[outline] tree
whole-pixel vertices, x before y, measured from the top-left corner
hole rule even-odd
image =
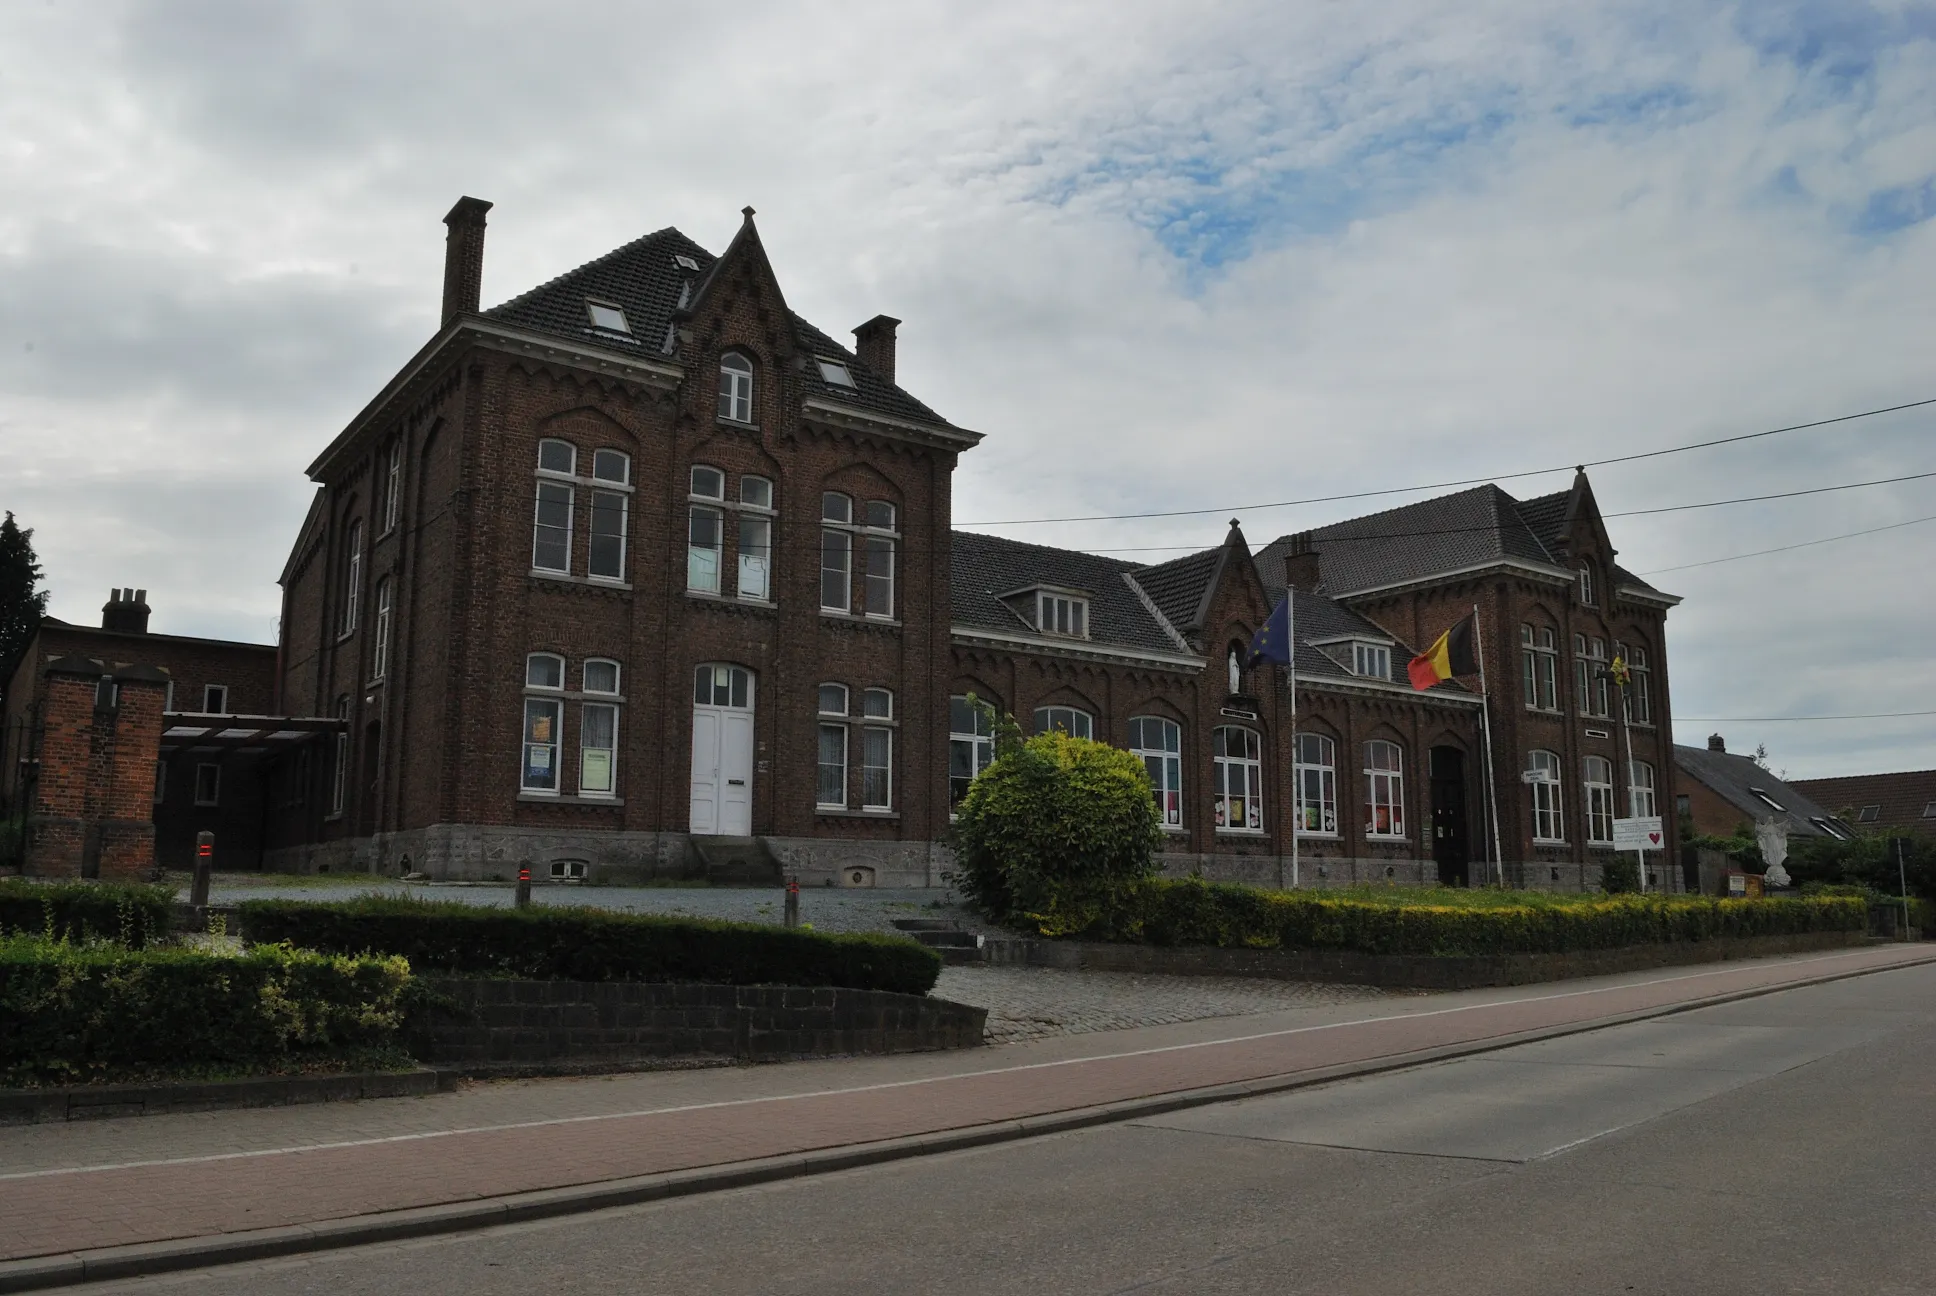
[[[13,513],[9,510],[0,524],[0,696],[4,694],[13,666],[32,638],[45,611],[49,591],[35,589],[43,573],[31,545],[32,530],[18,527]]]

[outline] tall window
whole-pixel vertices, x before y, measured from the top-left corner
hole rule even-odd
[[[345,809],[347,788],[349,739],[346,727],[334,735],[330,806],[332,815],[341,815]],[[347,696],[338,696],[335,709],[338,721],[346,722],[349,714],[349,701]]]
[[[718,469],[702,465],[693,467],[690,474],[688,560],[688,590],[709,593],[720,593],[723,537],[724,474]]]
[[[592,578],[624,580],[630,491],[630,457],[622,452],[608,449],[594,451],[588,572]]]
[[[894,615],[897,548],[897,511],[894,503],[870,500],[865,507],[865,530],[862,537],[865,548],[864,591],[864,611],[867,616],[889,618]]]
[[[221,768],[219,764],[211,763],[201,763],[196,766],[194,802],[198,806],[215,806],[219,804],[220,781]]]
[[[1593,715],[1604,718],[1611,716],[1610,697],[1611,685],[1606,641],[1599,637],[1592,637],[1589,642],[1588,652],[1591,664]]]
[[[753,419],[753,366],[746,356],[730,352],[720,357],[719,418],[741,423],[751,423]]]
[[[583,688],[586,698],[581,710],[580,763],[579,792],[587,796],[614,796],[616,792],[616,742],[619,708],[616,701],[598,701],[593,698],[616,697],[619,692],[619,663],[607,660],[591,659],[583,664]]]
[[[1614,790],[1612,782],[1613,767],[1609,760],[1598,756],[1586,756],[1584,763],[1584,788],[1588,843],[1594,845],[1609,845],[1613,842]]]
[[[1182,826],[1181,752],[1181,727],[1174,721],[1159,717],[1131,717],[1129,724],[1129,744],[1131,752],[1142,759],[1148,773],[1159,813],[1160,824],[1169,829]]]
[[[949,773],[949,800],[951,806],[958,805],[965,796],[973,779],[993,762],[994,754],[992,713],[985,705],[979,705],[966,696],[957,695],[950,698]]]
[[[821,684],[818,691],[818,710],[821,720],[818,729],[818,762],[816,804],[821,809],[846,809],[846,770],[848,754],[848,690],[841,684]]]
[[[1057,730],[1074,738],[1093,739],[1093,717],[1087,712],[1069,706],[1048,706],[1037,708],[1033,714],[1034,732],[1039,734]]]
[[[345,573],[344,596],[340,632],[346,636],[357,628],[363,566],[363,523],[359,520],[351,523],[348,533],[347,561]]]
[[[1294,778],[1297,831],[1304,834],[1335,836],[1339,832],[1336,801],[1335,745],[1330,737],[1314,733],[1301,733],[1296,736]]]
[[[740,599],[767,600],[772,598],[773,483],[764,477],[741,476],[739,496],[741,507],[738,529],[738,575],[737,594]]]
[[[872,724],[861,727],[861,805],[864,810],[889,810],[892,805],[892,765],[893,729],[885,724]],[[862,692],[862,718],[878,721],[891,721],[893,717],[893,694],[887,689],[870,688]]]
[[[1656,798],[1655,773],[1653,766],[1645,762],[1635,761],[1631,764],[1632,790],[1631,817],[1649,818],[1658,814]]]
[[[1610,716],[1610,679],[1606,639],[1576,634],[1574,638],[1576,701],[1580,714],[1595,717]]]
[[[203,713],[217,715],[228,714],[228,689],[226,685],[218,684],[209,684],[204,687],[204,698]]]
[[[836,492],[826,492],[822,498],[822,522],[820,600],[822,610],[845,613],[851,610],[852,590],[853,534],[850,529],[853,519],[852,498]]]
[[[392,440],[388,453],[385,479],[382,530],[386,534],[395,528],[399,519],[403,440],[401,436]]]
[[[1654,724],[1651,702],[1651,672],[1646,649],[1638,646],[1631,646],[1625,651],[1630,677],[1626,701],[1628,718],[1634,723],[1644,725]]]
[[[1560,775],[1560,757],[1551,751],[1534,750],[1528,754],[1527,768],[1528,784],[1531,796],[1534,840],[1544,842],[1559,842],[1564,840]]]
[[[386,679],[390,647],[390,640],[392,625],[392,608],[393,586],[390,578],[386,577],[378,581],[375,593],[375,617],[372,659],[372,680]]]
[[[554,439],[546,439],[539,442],[532,561],[534,571],[570,572],[570,548],[575,496],[576,449],[571,443]]]
[[[1406,833],[1404,803],[1402,750],[1396,743],[1380,740],[1365,743],[1365,770],[1367,793],[1366,835],[1372,837],[1402,838]]]
[[[1221,830],[1258,831],[1263,830],[1261,760],[1261,741],[1256,731],[1233,726],[1221,726],[1213,732],[1213,763],[1216,827]]]
[[[521,773],[521,787],[527,791],[556,793],[559,789],[558,759],[563,716],[563,701],[561,696],[564,683],[564,660],[556,655],[539,653],[528,656],[524,716]]]
[[[1587,606],[1595,606],[1594,578],[1591,566],[1583,563],[1578,570],[1578,593],[1580,604]]]
[[[1521,625],[1524,706],[1530,709],[1557,710],[1557,636],[1553,628]]]

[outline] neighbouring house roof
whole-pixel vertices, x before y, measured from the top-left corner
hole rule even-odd
[[[1858,828],[1902,829],[1936,833],[1936,769],[1797,780],[1790,782],[1820,804],[1831,807]]]
[[[677,315],[698,292],[718,258],[676,229],[669,227],[641,237],[484,312],[483,317],[528,330],[635,353],[645,358],[677,359],[683,348],[676,332]],[[842,362],[856,380],[854,389],[824,381],[817,366],[806,367],[798,375],[807,396],[903,419],[949,427],[946,419],[859,360],[854,352],[796,314],[792,318],[797,345],[806,353]],[[594,328],[587,310],[587,299],[619,306],[625,313],[629,334]],[[696,270],[678,263],[681,256],[696,264]]]
[[[1673,750],[1678,769],[1705,786],[1740,811],[1749,824],[1772,818],[1786,823],[1791,836],[1823,837],[1836,835],[1816,821],[1834,819],[1834,811],[1823,806],[1796,785],[1784,781],[1746,756],[1677,744]],[[1764,794],[1779,805],[1779,809],[1762,799]]]

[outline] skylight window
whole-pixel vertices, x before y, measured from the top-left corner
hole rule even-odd
[[[675,266],[697,273],[701,268],[695,259],[687,255],[681,254],[675,254],[673,258]]]
[[[1922,817],[1936,819],[1936,801],[1932,801],[1925,804],[1922,811]]]
[[[588,300],[587,307],[593,328],[604,331],[621,333],[629,335],[631,331],[623,309],[613,304]]]
[[[1785,806],[1764,790],[1756,787],[1750,787],[1750,792],[1757,798],[1775,810],[1785,812]]]
[[[1877,822],[1881,806],[1878,804],[1862,806],[1858,817],[1860,822],[1867,823]],[[1928,814],[1930,807],[1926,807],[1924,814]],[[1931,804],[1936,807],[1936,802]]]
[[[818,359],[817,363],[822,379],[829,384],[847,387],[851,389],[857,386],[846,365],[839,360]]]

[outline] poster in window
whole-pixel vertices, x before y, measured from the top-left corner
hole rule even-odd
[[[532,717],[530,739],[534,743],[549,743],[552,739],[552,717],[547,714],[539,714]]]
[[[583,752],[583,765],[581,779],[582,790],[586,792],[609,793],[612,789],[612,752],[608,750],[588,749]]]

